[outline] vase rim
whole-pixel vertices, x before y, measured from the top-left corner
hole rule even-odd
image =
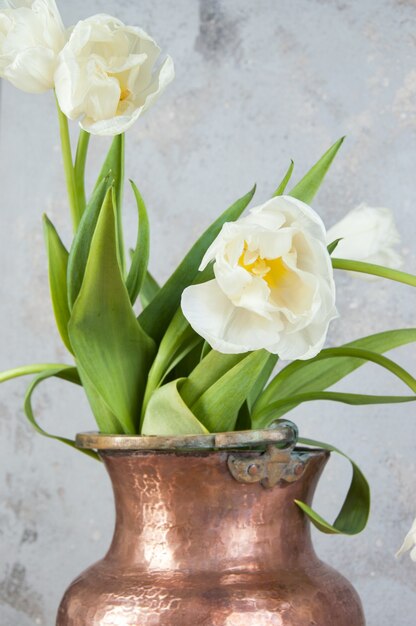
[[[233,449],[250,449],[277,445],[282,448],[293,448],[297,440],[297,428],[292,422],[284,421],[268,429],[224,432],[207,434],[166,436],[150,435],[103,434],[95,431],[78,433],[76,437],[76,446],[82,449],[126,451],[217,451]]]

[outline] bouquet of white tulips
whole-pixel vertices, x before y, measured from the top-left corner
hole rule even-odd
[[[162,287],[149,272],[149,223],[146,205],[135,183],[130,182],[138,213],[137,245],[129,255],[125,251],[122,221],[124,182],[124,132],[151,106],[175,75],[170,57],[157,65],[160,49],[148,34],[107,15],[96,15],[66,30],[53,0],[0,0],[0,76],[29,93],[55,90],[68,195],[74,233],[70,247],[66,248],[50,219],[43,217],[52,303],[59,332],[68,352],[68,364],[27,365],[0,374],[1,381],[24,375],[33,375],[24,403],[26,415],[35,428],[47,437],[35,418],[31,400],[34,389],[47,378],[57,377],[84,388],[100,433],[151,435],[199,435],[215,432],[266,428],[302,403],[317,400],[362,404],[410,402],[416,399],[416,379],[383,354],[390,349],[416,340],[416,327],[374,334],[339,347],[324,348],[329,323],[336,317],[334,269],[381,277],[416,286],[416,277],[398,270],[400,259],[390,246],[398,237],[388,212],[361,206],[327,233],[320,217],[310,205],[343,140],[337,141],[296,185],[291,185],[293,162],[272,197],[247,210],[256,190],[249,191],[225,210],[200,237]],[[305,504],[297,503],[323,532],[355,534],[364,528],[369,514],[369,487],[359,468],[353,463],[352,481],[341,512],[331,525]],[[408,396],[363,395],[326,390],[368,361],[390,371],[409,387]],[[94,188],[86,196],[84,177],[90,135],[110,135],[114,137]],[[79,119],[81,129],[75,152],[71,148],[68,119]],[[337,451],[330,445],[300,438],[301,443]],[[277,360],[292,361],[273,375]],[[68,445],[75,445],[72,440],[56,437]]]

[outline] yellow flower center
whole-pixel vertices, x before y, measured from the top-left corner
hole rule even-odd
[[[126,88],[125,89],[121,89],[120,96],[120,102],[121,102],[127,99],[131,94],[130,90]]]
[[[267,283],[270,288],[275,288],[282,284],[290,270],[285,265],[281,257],[273,259],[262,258],[258,253],[249,251],[246,243],[243,252],[238,261],[238,265],[242,267],[253,275],[262,278]]]

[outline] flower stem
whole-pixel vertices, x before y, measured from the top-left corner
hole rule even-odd
[[[74,167],[76,188],[77,190],[78,205],[81,215],[83,214],[86,205],[85,182],[85,170],[90,134],[82,128],[79,135]]]
[[[71,215],[74,232],[75,232],[79,224],[82,215],[79,204],[76,183],[75,172],[73,164],[71,147],[68,124],[68,119],[60,109],[57,99],[56,101],[60,132],[62,153],[65,176]]]
[[[416,287],[416,276],[408,273],[378,265],[364,262],[337,258],[332,258],[332,264],[334,269],[345,270],[369,274],[396,281]]]

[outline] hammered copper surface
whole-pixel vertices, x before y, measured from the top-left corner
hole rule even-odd
[[[316,558],[311,542],[309,524],[293,500],[298,499],[310,502],[318,479],[328,456],[324,451],[304,452],[305,471],[296,483],[281,483],[268,490],[259,483],[246,484],[237,482],[227,468],[228,452],[173,453],[163,452],[106,452],[102,455],[113,484],[117,516],[114,538],[108,554],[74,581],[64,596],[58,614],[56,626],[364,626],[365,622],[359,598],[350,584],[339,574]]]

